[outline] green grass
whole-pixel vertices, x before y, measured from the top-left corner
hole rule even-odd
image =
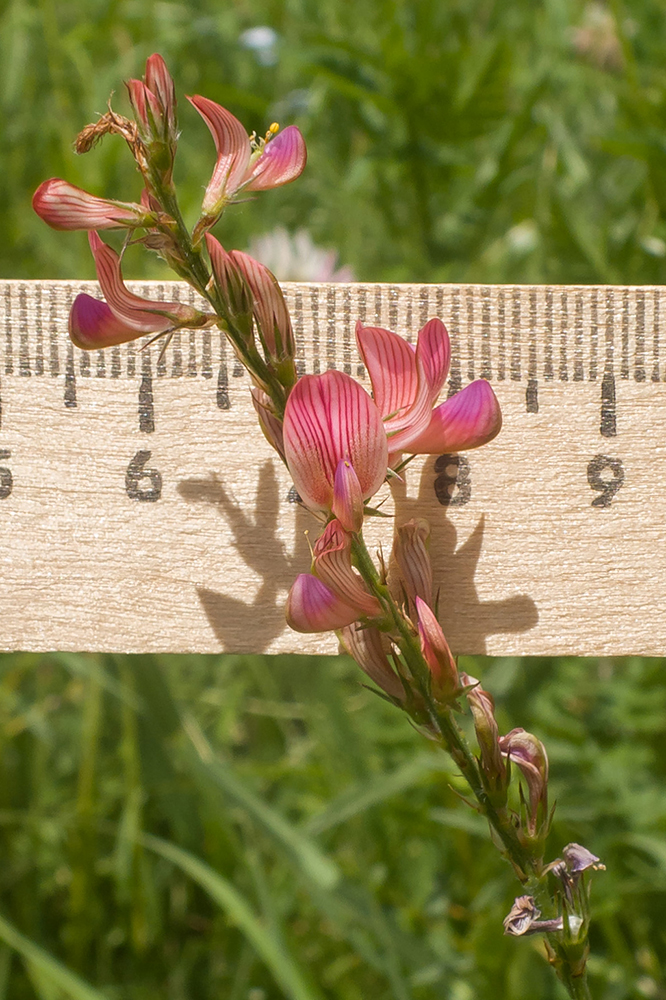
[[[458,800],[459,779],[398,713],[362,687],[355,666],[343,659],[240,657],[137,657],[7,654],[0,657],[0,1000],[282,1000],[548,1000],[562,996],[534,942],[504,939],[500,925],[517,889],[509,868],[499,862],[479,818]],[[584,7],[575,0],[245,0],[224,4],[210,0],[5,0],[0,10],[0,275],[15,278],[93,277],[85,235],[53,233],[30,210],[31,195],[42,179],[58,174],[99,194],[135,199],[140,181],[121,142],[112,138],[81,159],[71,151],[74,135],[103,109],[113,89],[116,109],[128,111],[121,80],[138,74],[151,51],[163,52],[177,80],[183,135],[176,168],[184,209],[193,222],[213,163],[212,141],[183,94],[201,92],[225,104],[259,133],[274,119],[303,128],[311,155],[299,182],[229,210],[217,235],[238,248],[277,225],[308,228],[317,243],[336,248],[360,280],[662,283],[666,274],[666,80],[662,0],[610,0],[606,8]],[[666,998],[666,797],[666,675],[663,661],[560,659],[466,662],[497,697],[502,730],[524,725],[546,742],[551,759],[553,797],[559,800],[550,852],[577,839],[603,858],[609,871],[595,876],[591,971],[595,1000]],[[265,66],[239,41],[242,30],[266,23],[278,32],[277,62]],[[134,277],[164,274],[158,261],[132,251],[126,273]],[[590,30],[600,15],[608,30],[606,58]]]
[[[511,871],[491,848],[483,822],[457,798],[460,780],[440,752],[424,742],[401,715],[362,686],[358,669],[347,659],[291,657],[133,657],[7,654],[0,657],[0,842],[2,846],[0,937],[9,947],[0,966],[0,997],[122,998],[127,1000],[207,998],[451,1000],[563,996],[533,941],[503,938],[500,924],[517,890]],[[605,861],[609,871],[595,876],[592,981],[595,998],[659,997],[664,985],[666,881],[666,756],[663,739],[666,678],[663,660],[464,660],[496,696],[501,727],[526,726],[547,742],[552,764],[551,789],[558,806],[549,848],[553,856],[569,840],[582,841]]]

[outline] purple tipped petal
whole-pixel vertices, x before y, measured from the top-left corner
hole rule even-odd
[[[70,312],[69,321],[69,331],[70,337],[75,346],[85,350],[101,349],[135,340],[142,336],[142,332],[129,327],[116,318],[105,302],[94,298],[82,292],[75,299]]]
[[[251,179],[247,186],[248,190],[265,190],[289,183],[299,177],[306,165],[307,153],[304,139],[299,129],[295,126],[289,126],[267,143],[262,153],[255,162],[250,173]]]
[[[345,531],[352,532],[357,532],[361,530],[363,523],[363,497],[358,477],[348,460],[341,458],[335,473],[332,508],[332,512],[340,522]]]
[[[299,379],[289,397],[284,417],[284,441],[286,458],[297,491],[307,506],[316,511],[330,512],[333,503],[335,473],[341,459],[348,459],[358,478],[363,499],[367,499],[378,490],[386,475],[388,453],[386,437],[379,412],[369,396],[361,386],[344,373],[332,370],[320,375],[306,375]]]
[[[480,379],[473,382],[434,410],[428,427],[406,446],[410,452],[417,454],[443,454],[476,448],[490,441],[498,434],[502,424],[501,409],[489,382]]]
[[[207,318],[198,310],[179,302],[159,302],[143,298],[130,292],[124,284],[118,254],[101,240],[95,231],[89,233],[90,246],[94,256],[98,280],[110,309],[121,323],[139,333],[162,333],[179,326],[188,326],[197,327],[205,325]]]
[[[350,624],[359,617],[359,611],[342,600],[329,589],[321,580],[310,574],[299,574],[291,589],[286,604],[286,617],[288,625],[296,631],[306,633],[324,632],[338,629]]]
[[[220,202],[230,199],[243,182],[247,173],[251,152],[249,137],[242,123],[224,108],[205,97],[197,95],[187,98],[204,119],[209,128],[214,139],[218,156],[214,171],[205,193],[203,203],[203,212],[214,213],[220,209]]]

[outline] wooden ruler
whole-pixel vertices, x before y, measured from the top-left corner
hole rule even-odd
[[[0,282],[0,648],[30,650],[329,652],[337,648],[333,637],[296,635],[284,627],[283,604],[292,579],[309,564],[306,530],[316,537],[317,523],[295,503],[287,472],[273,456],[257,427],[249,399],[249,381],[218,332],[180,332],[160,361],[158,344],[142,351],[140,343],[90,354],[72,348],[66,333],[68,308],[78,291],[99,294],[91,282]],[[455,652],[505,654],[658,654],[666,650],[666,351],[666,299],[662,288],[287,284],[284,289],[294,320],[301,372],[339,368],[368,383],[353,342],[355,321],[386,326],[413,340],[420,326],[434,314],[444,319],[453,340],[449,393],[480,376],[491,380],[505,413],[504,429],[493,443],[469,455],[420,458],[409,467],[407,482],[386,505],[403,521],[416,514],[429,518],[442,621]],[[184,284],[135,283],[134,289],[150,297],[195,299]],[[390,547],[390,524],[373,522],[370,541]]]

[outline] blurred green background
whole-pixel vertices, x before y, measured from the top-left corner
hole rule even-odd
[[[534,941],[503,938],[500,925],[518,887],[488,842],[484,825],[457,797],[458,777],[400,715],[360,685],[358,669],[346,659],[243,657],[134,657],[4,654],[0,663],[0,997],[12,1000],[282,1000],[527,1000],[563,997]],[[177,3],[166,0],[6,0],[0,7],[0,272],[4,278],[93,277],[85,234],[51,232],[30,211],[31,193],[42,179],[56,174],[98,193],[133,200],[140,182],[121,140],[108,140],[84,158],[72,154],[73,137],[104,108],[113,89],[115,109],[128,111],[121,80],[141,75],[145,56],[160,50],[177,78],[183,132],[177,174],[185,212],[193,222],[213,163],[213,141],[182,95],[199,92],[220,101],[261,134],[273,120],[300,125],[309,144],[310,162],[300,182],[229,210],[217,233],[226,245],[242,247],[280,227],[307,230],[316,246],[334,249],[359,280],[661,283],[666,275],[666,8],[662,0],[582,4],[565,0],[241,0]],[[666,998],[666,740],[666,674],[662,661],[466,659],[463,666],[496,695],[502,731],[523,725],[547,742],[557,809],[551,855],[571,839],[585,843],[607,863],[608,872],[595,876],[591,970],[594,998]],[[162,275],[160,262],[136,251],[128,259],[128,277]]]

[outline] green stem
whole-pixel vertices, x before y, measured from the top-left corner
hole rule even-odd
[[[589,988],[586,971],[579,975],[573,975],[571,971],[564,966],[560,971],[560,977],[566,988],[572,1000],[592,1000],[591,994]]]
[[[400,648],[428,706],[431,719],[447,750],[461,771],[477,801],[481,811],[495,831],[517,872],[521,873],[524,881],[536,869],[537,863],[519,841],[508,817],[502,818],[491,802],[485,789],[478,763],[464,735],[454,720],[450,709],[435,707],[426,686],[429,670],[423,658],[418,640],[413,627],[406,619],[392,598],[388,588],[380,579],[361,534],[357,533],[352,541],[352,551],[356,565],[363,579],[379,600],[400,636]]]

